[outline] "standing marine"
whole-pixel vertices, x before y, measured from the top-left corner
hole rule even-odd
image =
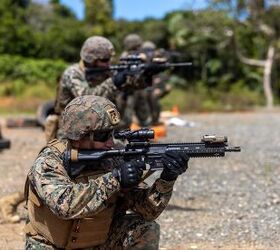
[[[149,125],[158,125],[160,122],[160,116],[161,108],[160,99],[167,95],[171,90],[172,88],[170,84],[168,84],[169,77],[167,73],[165,72],[161,72],[161,73],[153,75],[152,82],[151,86],[145,89],[146,93],[146,98],[150,113],[151,119],[151,124]],[[154,58],[158,58],[162,60],[168,60],[162,48],[157,50],[156,45],[151,41],[144,41],[141,47],[141,52],[145,54],[147,58],[147,61],[153,61]]]
[[[117,104],[118,108],[120,111],[123,123],[124,123],[123,127],[129,128],[132,123],[134,113],[137,118],[140,126],[148,126],[150,123],[150,116],[149,107],[147,103],[147,94],[145,89],[141,89],[129,94],[125,93],[120,93],[118,97]],[[143,42],[142,38],[137,34],[132,33],[126,36],[123,41],[124,50],[121,55],[121,59],[130,55],[138,55],[140,52],[141,46]]]
[[[63,161],[63,152],[67,149],[77,150],[82,149],[95,149],[104,150],[113,148],[112,132],[120,120],[120,115],[113,103],[103,97],[93,96],[82,96],[74,99],[66,107],[62,115],[61,123],[66,139],[56,139],[50,142],[40,152],[28,174],[26,184],[26,193],[28,212],[28,220],[25,228],[26,238],[25,249],[114,249],[158,249],[159,243],[159,225],[154,221],[166,207],[170,199],[175,181],[179,175],[186,171],[189,157],[181,153],[166,153],[163,158],[164,169],[158,179],[150,187],[142,181],[144,164],[133,160],[125,162],[122,158],[117,158],[98,161],[92,170],[84,170],[78,176],[70,177],[67,173]]]

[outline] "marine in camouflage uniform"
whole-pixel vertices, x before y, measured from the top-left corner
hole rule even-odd
[[[81,49],[80,56],[81,59],[79,63],[74,64],[68,67],[61,76],[58,87],[55,105],[55,112],[59,117],[62,112],[68,103],[76,97],[84,95],[94,95],[106,97],[112,101],[115,101],[117,87],[123,83],[119,82],[115,78],[110,71],[104,71],[90,76],[86,73],[86,69],[93,69],[99,67],[109,67],[111,58],[115,53],[113,45],[108,39],[100,36],[92,36],[85,41]],[[52,116],[46,126],[47,136],[47,141],[57,136],[59,137],[63,137],[63,135],[59,119],[58,127],[54,128],[55,123]],[[51,128],[47,128],[49,123]],[[54,134],[53,130],[57,131]]]
[[[147,103],[147,94],[145,89],[139,89],[128,95],[125,93],[119,93],[117,105],[121,113],[122,121],[124,123],[123,127],[127,127],[129,128],[132,123],[134,113],[138,120],[140,126],[148,126],[150,123],[150,114],[149,107]],[[121,57],[125,57],[129,55],[136,54],[140,52],[142,42],[142,38],[137,34],[130,34],[125,37],[123,42],[125,51],[122,53]]]
[[[58,92],[56,102],[55,111],[60,114],[64,109],[69,102],[78,96],[87,95],[92,95],[103,96],[109,99],[113,98],[116,87],[110,77],[110,73],[105,71],[89,79],[85,72],[86,67],[91,64],[97,60],[110,60],[112,55],[115,53],[114,48],[111,42],[107,39],[103,37],[98,36],[94,36],[89,38],[85,41],[83,45],[80,53],[81,61],[67,68],[62,75],[60,80]]]
[[[154,75],[152,81],[152,85],[145,90],[146,92],[146,98],[149,108],[151,119],[151,125],[157,125],[159,124],[160,114],[161,110],[160,99],[166,95],[171,91],[171,85],[167,83],[169,79],[168,75],[164,72],[162,72],[162,73]],[[156,50],[156,46],[153,42],[149,41],[145,41],[142,45],[141,50],[147,57],[147,61],[152,61],[155,57],[167,60],[166,56],[164,52],[166,52],[161,50],[163,49]]]
[[[165,167],[160,178],[156,180],[151,187],[142,182],[144,163],[132,161],[125,162],[121,159],[110,159],[99,161],[91,170],[83,171],[76,177],[70,177],[65,169],[62,156],[65,149],[107,149],[113,146],[111,137],[113,128],[117,126],[120,116],[114,104],[102,97],[92,96],[84,96],[76,98],[69,103],[62,115],[62,125],[67,138],[63,140],[54,140],[42,149],[30,170],[28,174],[26,185],[26,192],[28,212],[28,220],[25,228],[26,236],[26,242],[25,249],[158,249],[159,241],[159,226],[154,220],[158,217],[168,204],[176,178],[187,169],[188,156],[177,153],[172,155],[165,154],[163,163]]]

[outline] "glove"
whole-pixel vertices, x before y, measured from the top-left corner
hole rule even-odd
[[[162,68],[161,64],[152,62],[150,64],[149,62],[146,66],[145,71],[144,69],[144,74],[150,75],[154,75],[159,73],[163,71],[163,66]]]
[[[125,71],[121,71],[116,74],[112,77],[113,82],[117,88],[121,87],[126,81],[127,72],[124,70]]]
[[[130,188],[136,186],[141,180],[142,175],[145,167],[145,163],[144,162],[128,161],[130,162],[126,162],[119,167],[118,169],[114,169],[113,171],[113,175],[118,179],[122,188]]]
[[[162,160],[164,167],[164,168],[161,174],[160,178],[167,181],[172,181],[176,180],[178,176],[185,172],[188,167],[188,163],[189,157],[188,155],[182,152],[171,151],[165,153]]]

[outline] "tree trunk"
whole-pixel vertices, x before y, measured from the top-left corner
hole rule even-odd
[[[274,58],[275,50],[273,46],[270,46],[268,50],[267,57],[266,61],[265,62],[264,68],[263,85],[264,91],[266,98],[266,106],[269,110],[270,109],[273,107],[273,96],[271,84],[271,75],[273,63]]]
[[[266,103],[266,107],[269,109],[273,108],[273,96],[271,84],[271,77],[272,67],[275,53],[275,49],[271,44],[268,49],[267,56],[266,60],[260,60],[247,58],[242,55],[239,50],[236,50],[238,58],[245,64],[253,66],[262,67],[264,68],[263,82],[264,96],[265,94]]]

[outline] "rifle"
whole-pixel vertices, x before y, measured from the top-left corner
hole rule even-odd
[[[192,65],[192,63],[190,62],[171,63],[166,61],[166,58],[153,58],[152,62],[149,63],[145,62],[145,55],[139,54],[141,55],[128,55],[130,56],[120,58],[120,63],[115,65],[112,65],[108,67],[103,67],[86,69],[86,74],[90,79],[90,76],[99,73],[109,71],[117,72],[126,70],[128,75],[134,75],[139,73],[144,70],[154,66],[155,64],[157,67],[158,71],[163,71],[170,68],[184,67],[188,67]]]
[[[154,131],[150,129],[142,129],[133,131],[129,130],[125,130],[114,133],[114,138],[129,141],[122,149],[100,150],[76,150],[70,149],[65,151],[63,157],[64,165],[69,176],[73,177],[79,175],[81,171],[94,168],[94,163],[107,158],[121,157],[125,160],[133,160],[145,162],[146,170],[155,171],[163,169],[162,156],[168,151],[181,151],[187,154],[190,158],[207,157],[224,157],[226,152],[239,152],[241,151],[240,147],[230,147],[227,143],[227,137],[221,137],[213,135],[205,135],[200,142],[167,143],[153,143],[149,140],[154,138]]]

